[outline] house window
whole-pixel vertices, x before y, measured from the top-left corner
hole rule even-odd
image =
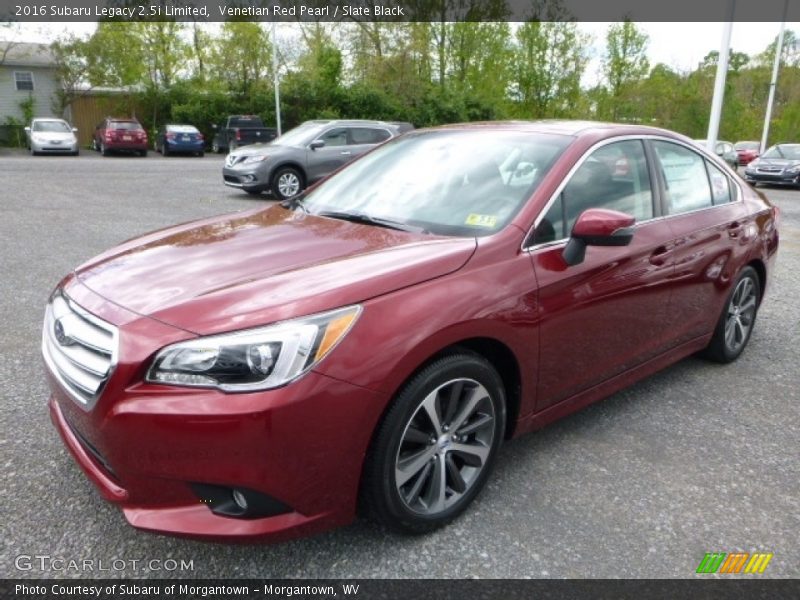
[[[33,76],[32,72],[15,71],[14,73],[16,88],[17,91],[34,91],[34,85]]]

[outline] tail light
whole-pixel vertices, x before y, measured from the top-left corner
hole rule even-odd
[[[176,136],[175,135],[174,133],[167,133],[166,135],[166,139],[173,140],[174,140]]]
[[[242,137],[241,134],[241,130],[237,129],[236,132],[235,136],[237,141],[241,141]]]
[[[197,139],[200,141],[204,141],[204,135],[201,133],[199,133],[195,135],[197,135]]]

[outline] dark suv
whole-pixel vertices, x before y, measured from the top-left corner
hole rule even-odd
[[[410,125],[368,120],[314,120],[305,122],[268,144],[255,144],[233,151],[227,156],[223,172],[223,180],[226,185],[239,188],[251,194],[258,194],[270,189],[275,197],[282,200],[297,194],[307,186],[324,177],[379,144],[400,134],[402,125],[406,130],[414,127]]]
[[[148,136],[141,124],[135,119],[106,117],[95,129],[92,141],[92,148],[99,151],[104,157],[115,151],[133,152],[146,157],[148,148]]]

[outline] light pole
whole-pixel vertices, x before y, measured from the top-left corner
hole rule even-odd
[[[783,15],[777,42],[772,75],[770,85],[768,101],[759,152],[760,154],[764,152],[767,146],[768,137],[777,80],[779,70],[784,36],[785,24],[787,16],[789,0],[785,0]]]
[[[273,20],[271,32],[272,52],[273,82],[274,86],[275,107],[276,115],[277,136],[281,136],[282,132],[281,121],[279,84],[278,71],[277,48],[276,28],[277,22]]]
[[[707,148],[710,152],[714,153],[718,137],[720,120],[724,96],[724,92],[730,52],[730,44],[736,0],[730,0],[730,8],[729,17],[726,23],[724,24],[722,42],[718,60],[713,99],[706,142]]]

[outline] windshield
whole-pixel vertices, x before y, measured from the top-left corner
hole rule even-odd
[[[71,132],[71,128],[63,121],[35,121],[33,124],[33,131],[40,132]]]
[[[795,160],[800,160],[800,144],[782,144],[771,147],[762,156],[762,158],[775,158]]]
[[[737,142],[734,147],[737,150],[758,150],[760,145],[758,142]]]
[[[446,130],[411,134],[387,143],[326,181],[305,197],[304,208],[313,213],[346,213],[367,216],[423,229],[437,234],[461,236],[485,236],[500,230],[514,217],[561,153],[574,138],[566,136],[513,131],[468,131]]]
[[[322,130],[326,127],[327,123],[310,122],[306,122],[287,132],[273,141],[272,144],[287,146],[303,146],[316,139]]]

